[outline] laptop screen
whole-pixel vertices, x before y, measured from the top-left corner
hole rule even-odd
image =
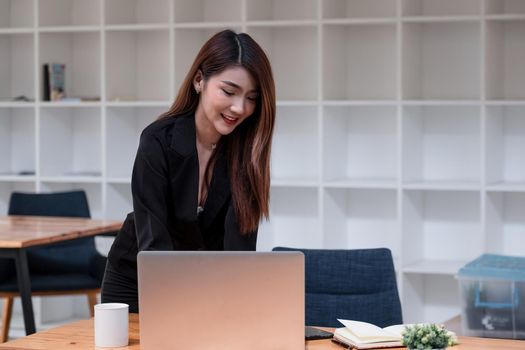
[[[141,350],[183,349],[188,350],[206,349],[251,350],[270,350],[274,349],[293,350],[303,350],[305,346],[304,339],[304,255],[299,252],[229,252],[145,251],[138,254],[138,270]]]

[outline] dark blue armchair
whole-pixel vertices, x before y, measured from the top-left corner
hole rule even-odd
[[[337,318],[365,321],[381,327],[402,323],[402,314],[391,250],[385,248],[349,250],[325,250],[276,247],[273,251],[284,251],[295,250],[303,252],[305,256],[306,325],[333,327],[342,327]]]
[[[27,253],[31,284],[32,294],[36,296],[51,295],[83,294],[87,295],[91,315],[93,315],[93,307],[97,300],[97,293],[99,293],[104,271],[106,258],[102,256],[96,251],[94,238],[90,237],[33,248],[28,248]],[[72,191],[68,192],[46,193],[13,193],[10,198],[8,215],[26,215],[76,217],[89,218],[90,212],[86,195],[84,191]],[[0,296],[3,300],[2,330],[0,336],[2,342],[7,340],[14,297],[18,296],[18,289],[16,275],[13,261],[8,259],[0,259]]]

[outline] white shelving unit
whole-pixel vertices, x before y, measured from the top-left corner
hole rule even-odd
[[[93,216],[120,219],[132,208],[129,182],[140,131],[169,107],[199,47],[214,33],[225,28],[248,32],[265,48],[273,65],[277,87],[278,111],[273,148],[271,221],[260,226],[258,249],[268,250],[277,245],[317,248],[359,248],[385,246],[393,251],[406,322],[443,321],[460,312],[455,272],[466,262],[484,252],[525,255],[525,221],[520,212],[525,205],[525,36],[525,0],[173,0],[0,0],[0,212],[6,212],[9,195],[13,190],[48,191],[83,188],[87,191]],[[69,96],[87,98],[60,102],[42,102],[42,64],[51,61],[66,63],[66,89]],[[37,311],[37,327],[46,327],[60,318],[59,310],[43,299]],[[87,315],[87,310],[75,305],[73,315]]]

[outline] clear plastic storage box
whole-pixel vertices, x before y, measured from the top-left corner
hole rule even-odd
[[[471,336],[525,339],[525,257],[519,257],[485,254],[468,263],[459,270],[457,277],[459,281],[462,310],[462,326],[464,334]]]

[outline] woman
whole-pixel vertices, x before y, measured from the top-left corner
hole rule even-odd
[[[142,132],[132,174],[133,213],[128,215],[110,250],[102,287],[102,302],[122,302],[130,304],[130,312],[138,312],[136,253],[143,250],[256,250],[258,222],[269,215],[269,160],[275,113],[275,88],[270,64],[264,52],[249,35],[226,30],[216,34],[204,44],[189,71],[171,108]]]

